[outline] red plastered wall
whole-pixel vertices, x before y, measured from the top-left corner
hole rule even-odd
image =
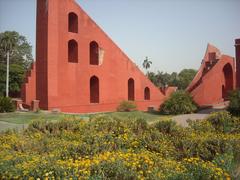
[[[120,102],[128,99],[128,78],[134,78],[134,91],[135,101],[139,110],[147,110],[147,106],[154,106],[157,108],[166,98],[157,87],[155,87],[139,69],[121,50],[79,6],[72,0],[57,1],[55,0],[37,0],[37,17],[36,62],[36,97],[40,102],[40,108],[49,110],[57,108],[64,112],[98,112],[115,111]],[[89,46],[91,41],[96,41],[103,55],[103,59],[101,56],[99,65],[90,65],[90,50]],[[90,103],[90,78],[95,75],[99,80],[99,103]],[[78,53],[77,63],[68,62],[68,41],[73,40],[77,41]],[[71,11],[78,16],[78,33],[68,32],[68,15]],[[144,100],[144,90],[147,86],[150,90],[150,100]]]

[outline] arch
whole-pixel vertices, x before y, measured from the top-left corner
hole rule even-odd
[[[74,13],[72,12],[68,14],[68,32],[78,33],[78,16]]]
[[[226,86],[222,85],[222,97],[224,100],[225,96],[225,91],[224,93],[225,89],[225,87]]]
[[[97,42],[96,41],[92,41],[90,44],[90,64],[93,65],[99,65],[99,46]]]
[[[145,87],[144,92],[144,100],[150,100],[150,89],[147,87]]]
[[[133,101],[135,100],[135,93],[134,90],[135,92],[134,85],[134,81],[131,77],[128,81],[128,100]]]
[[[230,63],[227,63],[223,68],[223,74],[224,80],[223,78],[222,92],[222,96],[226,101],[228,94],[228,92],[232,90],[233,90],[233,69]]]
[[[68,61],[73,63],[77,63],[78,61],[78,45],[77,41],[76,41],[72,39],[73,40],[68,41]]]
[[[90,103],[99,103],[99,81],[98,77],[94,76],[93,75],[90,79]]]

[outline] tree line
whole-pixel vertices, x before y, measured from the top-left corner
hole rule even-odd
[[[175,86],[179,88],[177,89],[184,90],[185,90],[191,82],[196,74],[197,72],[196,70],[192,69],[184,69],[179,73],[176,72],[170,73],[159,71],[157,73],[151,72],[147,72],[147,76],[155,85],[156,86],[161,88],[164,87],[171,86]]]
[[[169,73],[161,71],[156,72],[158,73],[148,71],[148,70],[152,64],[152,61],[147,57],[146,57],[143,62],[143,68],[147,70],[147,74],[146,72],[147,77],[151,80],[154,85],[160,88],[163,88],[169,86],[174,86],[178,87],[179,90],[185,90],[191,82],[196,74],[197,72],[197,70],[193,69],[184,69],[178,73],[177,72]]]

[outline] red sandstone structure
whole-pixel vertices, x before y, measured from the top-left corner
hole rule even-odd
[[[222,54],[217,48],[212,45],[208,44],[208,46],[201,65],[199,70],[193,80],[190,84],[187,89],[191,94],[196,103],[201,106],[206,106],[218,104],[223,102],[227,100],[228,92],[232,90],[240,87],[240,39],[235,40],[236,52],[236,60],[232,57]]]
[[[236,88],[239,89],[240,89],[240,39],[236,39],[235,42],[236,61]]]
[[[58,109],[64,112],[78,112],[83,113],[94,112],[115,111],[120,102],[124,100],[131,100],[136,102],[139,110],[146,110],[150,106],[158,107],[174,89],[168,87],[167,92],[163,93],[148,80],[148,79],[138,68],[97,25],[77,4],[74,0],[37,0],[37,16],[36,49],[36,61],[29,72],[25,82],[22,87],[22,98],[25,104],[29,105],[36,99],[40,101],[40,108],[48,110]]]
[[[146,110],[150,107],[158,108],[161,103],[176,89],[171,87],[161,90],[154,86],[142,72],[138,68],[117,46],[99,27],[73,0],[37,0],[36,62],[32,65],[31,69],[27,74],[25,82],[22,86],[22,99],[25,104],[37,110],[38,102],[41,109],[49,110],[58,109],[64,112],[78,112],[82,113],[95,112],[115,111],[120,102],[124,100],[131,100],[136,102],[139,110]],[[224,55],[215,47],[209,44],[204,57],[200,68],[197,74],[187,89],[192,95],[195,101],[201,106],[211,105],[220,103],[226,100],[228,92],[233,89],[240,88],[240,39],[235,40],[236,54],[236,61],[230,56]]]

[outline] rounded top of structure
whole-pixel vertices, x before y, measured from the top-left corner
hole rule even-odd
[[[235,39],[235,46],[240,45],[240,39]]]

